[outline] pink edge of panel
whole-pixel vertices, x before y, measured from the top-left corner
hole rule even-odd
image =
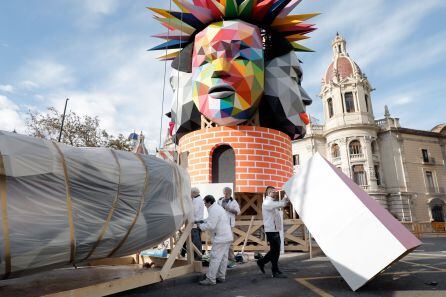
[[[376,201],[363,191],[360,187],[344,174],[341,172],[327,160],[321,156],[323,159],[333,170],[349,187],[352,191],[359,199],[377,218],[401,243],[406,249],[413,249],[422,244],[422,242],[415,237],[412,233],[397,220],[385,209]]]

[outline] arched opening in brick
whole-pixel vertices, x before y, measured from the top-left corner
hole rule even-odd
[[[235,153],[232,147],[228,145],[220,145],[213,151],[212,156],[212,183],[235,183]]]

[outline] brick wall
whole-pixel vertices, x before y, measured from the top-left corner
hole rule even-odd
[[[236,185],[235,192],[241,192],[260,193],[264,192],[266,186],[270,185],[281,188],[286,181],[290,178],[293,172],[291,139],[285,134],[272,129],[252,126],[236,126],[232,127],[219,127],[203,129],[190,133],[182,137],[179,144],[181,152],[189,152],[188,159],[188,169],[191,179],[191,184],[200,183],[210,183],[212,180],[212,152],[219,146],[224,144],[229,145],[234,149],[236,161]]]

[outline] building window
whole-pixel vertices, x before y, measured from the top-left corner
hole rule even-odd
[[[346,112],[350,113],[355,111],[354,100],[352,91],[344,94],[345,102],[345,104]]]
[[[328,110],[329,118],[333,117],[334,112],[333,109],[333,105],[332,98],[328,98],[327,101]]]
[[[349,148],[350,155],[358,155],[362,153],[361,145],[359,141],[357,140],[355,140],[351,142],[350,141]]]
[[[433,177],[433,173],[431,171],[427,171],[425,172],[426,180],[426,184],[428,192],[435,192],[435,185]]]
[[[428,150],[426,149],[422,149],[422,154],[423,162],[425,163],[429,163],[429,157]]]
[[[367,184],[366,171],[365,173],[364,166],[362,165],[354,165],[352,166],[353,178],[354,182],[358,185],[362,186],[366,186]]]
[[[444,212],[443,205],[435,205],[431,207],[432,219],[435,222],[444,222],[445,220],[444,216]]]
[[[331,150],[331,154],[333,159],[335,158],[339,158],[340,156],[340,149],[338,144],[333,144]]]
[[[369,111],[369,107],[368,100],[369,98],[367,94],[365,96],[365,101],[366,109],[367,113]]]
[[[379,166],[378,165],[374,165],[375,176],[377,184],[377,185],[381,185],[380,176],[379,170]]]
[[[228,145],[221,145],[215,149],[212,155],[212,183],[235,183],[235,155],[234,151],[232,147]]]
[[[372,141],[371,144],[371,146],[372,154],[376,154],[377,152],[376,145],[376,141]]]
[[[293,165],[300,165],[300,161],[299,154],[295,154],[297,155],[293,155]]]

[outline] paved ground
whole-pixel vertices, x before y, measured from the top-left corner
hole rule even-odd
[[[288,275],[288,279],[274,279],[266,275],[261,274],[254,263],[243,264],[234,269],[229,270],[227,282],[211,287],[202,287],[196,284],[201,275],[195,275],[179,278],[114,295],[115,297],[128,296],[146,296],[169,297],[194,296],[203,297],[210,296],[214,297],[227,296],[241,297],[308,296],[400,296],[409,297],[446,296],[446,236],[437,238],[423,238],[424,245],[356,292],[352,292],[326,257],[319,256],[310,260],[306,255],[288,256],[280,261],[282,270]]]

